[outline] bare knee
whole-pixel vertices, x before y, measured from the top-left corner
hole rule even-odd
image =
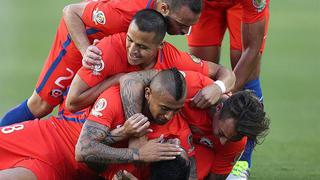
[[[0,171],[0,179],[3,180],[37,180],[37,178],[35,174],[30,170],[22,167],[17,167],[15,168],[14,168],[3,170]]]
[[[27,102],[28,107],[32,113],[35,117],[40,118],[45,116],[52,112],[54,106],[50,105],[45,101],[34,91],[32,95],[28,100],[28,104]]]

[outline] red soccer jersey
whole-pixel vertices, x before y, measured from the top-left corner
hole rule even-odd
[[[86,26],[96,29],[103,33],[106,36],[117,33],[122,32],[126,32],[133,16],[137,13],[136,12],[145,8],[154,8],[155,2],[154,0],[134,0],[136,1],[128,0],[104,0],[102,1],[92,1],[87,4],[85,8],[82,16],[82,20]]]
[[[81,68],[78,72],[78,74],[81,78],[88,86],[92,87],[97,84],[101,82],[106,78],[110,76],[114,75],[118,73],[123,73],[141,70],[139,66],[133,66],[129,64],[127,60],[126,43],[126,33],[122,33],[103,38],[97,46],[102,52],[103,67],[98,73],[94,73],[91,69]],[[190,70],[200,72],[205,75],[208,75],[208,66],[206,61],[203,61],[185,52],[180,51],[173,46],[169,43],[165,42],[162,49],[159,50],[158,55],[157,61],[154,67],[156,69],[165,69],[175,67],[181,70]]]
[[[203,145],[207,148],[199,147],[198,149],[196,144],[196,155],[198,179],[202,179],[210,173],[210,172],[218,174],[226,174],[230,172],[235,162],[242,152],[245,146],[246,142],[246,138],[242,138],[242,140],[237,142],[228,142],[222,146],[218,137],[214,137],[212,128],[215,124],[212,124],[212,118],[209,114],[208,108],[204,110],[192,107],[190,104],[190,98],[194,97],[195,94],[204,87],[209,85],[214,82],[210,78],[206,77],[199,73],[194,73],[186,79],[188,91],[187,99],[185,105],[182,110],[181,114],[187,121],[190,127],[191,131],[193,135],[193,143]]]

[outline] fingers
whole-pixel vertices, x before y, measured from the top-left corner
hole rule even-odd
[[[102,56],[101,58],[102,53],[100,49],[95,46],[96,44],[89,46],[86,51],[85,55],[83,57],[82,63],[85,68],[92,69],[94,65],[99,65],[101,64]]]
[[[100,41],[101,40],[95,39],[94,38],[93,45],[94,46],[96,46]]]

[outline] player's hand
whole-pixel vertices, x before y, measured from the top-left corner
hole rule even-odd
[[[96,47],[96,46],[99,42],[99,40],[95,39],[92,45],[89,46],[86,50],[85,54],[83,56],[82,63],[83,67],[87,68],[88,69],[94,69],[94,66],[100,66],[101,64],[102,58],[102,54],[101,50]]]
[[[129,172],[125,170],[121,170],[117,172],[112,179],[113,180],[138,180],[138,178],[137,178],[132,174]]]
[[[139,149],[139,161],[146,162],[153,162],[165,160],[172,160],[176,158],[176,156],[181,155],[181,154],[183,151],[183,149],[179,146],[175,144],[165,143],[161,143],[162,140],[163,142],[163,136],[160,137],[156,139],[150,140],[144,145],[140,148]]]
[[[124,131],[127,137],[139,137],[143,136],[148,133],[152,132],[152,129],[147,128],[150,126],[150,122],[149,122],[147,117],[140,113],[137,113],[132,116],[127,120],[126,121],[124,125],[123,124]]]
[[[219,86],[215,84],[211,84],[211,85],[205,87],[196,94],[191,100],[192,105],[198,108],[200,108],[202,109],[210,107],[210,106],[215,104],[218,101],[222,94],[221,90]]]

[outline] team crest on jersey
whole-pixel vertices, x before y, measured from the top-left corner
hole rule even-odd
[[[266,0],[252,0],[252,1],[253,6],[258,10],[256,11],[260,12],[265,8],[266,4]]]
[[[104,24],[106,23],[106,19],[104,14],[103,12],[98,10],[98,8],[96,8],[93,12],[93,20],[96,25],[99,24],[105,25]]]
[[[200,144],[202,144],[210,148],[213,148],[213,144],[212,141],[205,137],[201,137],[200,141],[199,139]]]
[[[92,109],[91,112],[92,115],[97,117],[101,117],[102,115],[101,111],[105,109],[107,107],[107,103],[106,99],[102,98],[100,99],[99,99]]]
[[[95,65],[93,71],[93,75],[100,75],[100,70],[101,72],[104,68],[104,63],[102,60],[100,65]]]
[[[186,73],[183,71],[178,71],[184,76],[182,77],[186,77]]]
[[[63,93],[62,92],[60,89],[53,89],[50,94],[52,97],[57,98],[61,96],[62,96]]]
[[[189,53],[190,56],[194,62],[198,64],[201,63],[201,59]]]

